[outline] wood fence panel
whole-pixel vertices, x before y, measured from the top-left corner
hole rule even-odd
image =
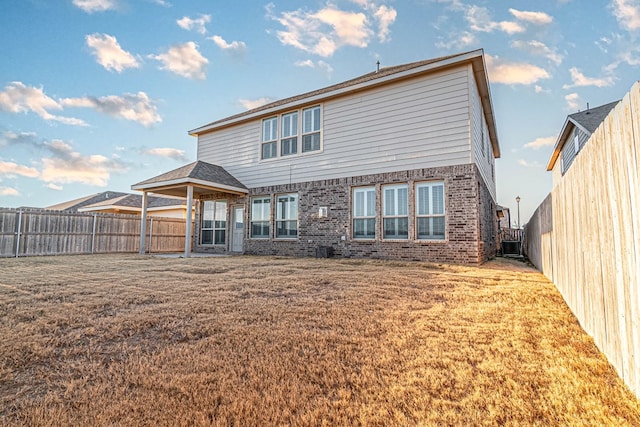
[[[139,253],[140,216],[132,215],[78,213],[37,209],[18,209],[0,208],[0,257],[94,253],[114,253],[118,252]],[[147,220],[147,231],[152,234],[147,236],[147,242],[151,241],[151,252],[183,252],[186,228],[184,219],[154,217]],[[149,227],[152,221],[154,227]]]
[[[583,327],[636,395],[640,397],[640,121],[640,82],[636,82],[629,93],[610,113],[594,133],[555,188],[535,212],[525,230],[525,251],[532,263],[554,282]]]

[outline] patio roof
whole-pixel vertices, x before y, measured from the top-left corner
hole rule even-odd
[[[220,166],[201,161],[195,161],[195,162],[146,180],[140,182],[131,186],[131,189],[140,191],[173,196],[186,197],[188,186],[192,186],[194,195],[204,194],[214,192],[221,192],[240,195],[248,193],[246,186],[239,181],[224,169]]]

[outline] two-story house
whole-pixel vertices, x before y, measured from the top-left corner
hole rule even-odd
[[[187,230],[196,252],[235,253],[305,256],[315,255],[319,248],[340,257],[366,257],[471,263],[480,263],[495,255],[497,229],[495,172],[494,163],[500,153],[483,50],[469,52],[380,69],[345,82],[281,100],[201,126],[188,132],[197,138],[197,162],[133,185],[131,189],[160,194],[179,195],[196,204],[196,218],[193,234]]]

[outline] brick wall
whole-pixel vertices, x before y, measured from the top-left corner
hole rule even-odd
[[[228,224],[230,224],[232,206],[242,203],[245,207],[245,253],[252,254],[294,256],[314,256],[319,245],[333,248],[334,256],[340,257],[398,259],[477,264],[485,261],[495,255],[495,205],[475,164],[454,166],[423,169],[264,187],[250,189],[250,195],[241,197],[219,194],[207,195],[212,199],[220,198],[228,201]],[[442,241],[420,241],[415,239],[415,193],[415,183],[441,179],[445,185],[446,223],[446,239]],[[382,234],[381,206],[383,185],[407,182],[409,203],[409,240],[391,241],[379,239]],[[376,240],[354,240],[351,235],[351,206],[352,188],[359,186],[376,186]],[[275,215],[275,194],[298,193],[298,239],[273,239],[273,219]],[[271,239],[253,239],[249,237],[250,227],[249,221],[251,196],[272,196]],[[227,231],[227,246],[203,246],[196,244],[199,240],[199,226],[194,231],[194,247],[197,252],[225,253],[230,244],[231,233]],[[319,207],[327,207],[327,217],[318,217]],[[196,210],[196,224],[200,224],[200,209]]]

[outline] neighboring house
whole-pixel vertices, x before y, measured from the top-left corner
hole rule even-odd
[[[496,208],[498,220],[498,231],[512,228],[510,212],[510,208],[499,205],[498,204]]]
[[[584,111],[572,114],[567,117],[556,142],[552,155],[547,167],[547,171],[552,171],[553,183],[554,187],[570,167],[576,157],[593,133],[613,108],[617,105],[619,101],[615,101],[595,108],[588,108]]]
[[[141,215],[142,196],[138,194],[134,194],[110,191],[106,191],[81,198],[47,207],[48,210],[59,210],[75,212],[92,212],[107,213],[128,214]],[[186,201],[182,198],[153,196],[149,196],[148,209],[148,214],[160,217],[185,218],[186,208]]]
[[[380,69],[351,80],[271,103],[203,126],[188,132],[198,138],[197,162],[131,186],[134,190],[187,197],[187,207],[195,200],[196,216],[193,244],[196,252],[235,253],[308,256],[320,253],[346,257],[365,257],[475,263],[483,262],[495,255],[497,227],[495,171],[494,161],[500,154],[483,50],[475,51]]]

